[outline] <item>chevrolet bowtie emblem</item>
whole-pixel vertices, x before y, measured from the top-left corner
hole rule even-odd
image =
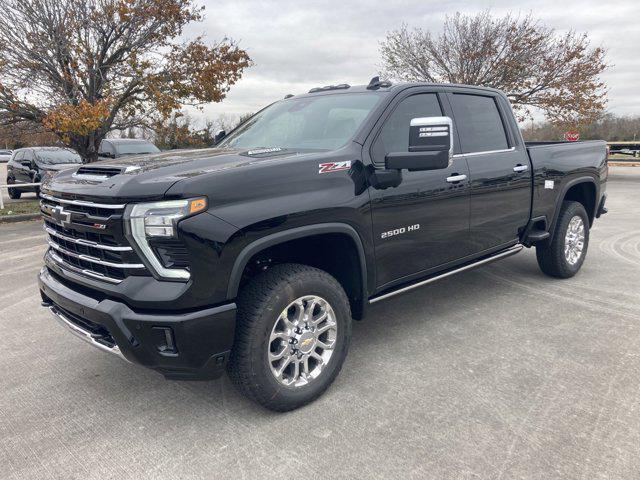
[[[71,213],[64,210],[64,206],[57,206],[50,209],[50,215],[54,222],[59,225],[63,227],[67,227],[71,223],[70,218],[71,220]]]

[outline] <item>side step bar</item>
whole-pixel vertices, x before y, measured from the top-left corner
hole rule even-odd
[[[525,246],[518,244],[507,249],[488,257],[483,258],[474,262],[426,279],[400,288],[391,292],[374,297],[369,300],[370,305],[394,296],[437,281],[448,277],[500,259],[505,258],[520,252]]]

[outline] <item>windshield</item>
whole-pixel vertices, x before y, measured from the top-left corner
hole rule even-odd
[[[118,154],[122,155],[135,154],[157,153],[161,151],[156,146],[151,143],[147,142],[134,142],[130,143],[120,143],[115,145],[115,148]]]
[[[372,109],[380,99],[380,95],[372,93],[355,93],[351,94],[322,95],[314,97],[294,98],[273,104],[251,118],[222,141],[218,146],[233,148],[252,148],[265,147],[295,149],[314,149],[333,150],[345,145],[352,137]]]
[[[50,150],[38,151],[36,154],[39,161],[46,164],[79,164],[83,162],[79,154],[74,151],[70,150],[62,150]]]

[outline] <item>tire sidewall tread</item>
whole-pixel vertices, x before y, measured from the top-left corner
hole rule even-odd
[[[574,276],[580,269],[585,260],[587,253],[589,241],[590,227],[589,218],[585,209],[581,203],[574,201],[564,201],[559,214],[554,231],[553,239],[548,244],[536,246],[536,255],[539,266],[544,273],[555,278],[569,278]],[[584,248],[581,256],[575,265],[570,265],[565,257],[564,249],[565,236],[570,220],[577,215],[581,217],[585,230]]]

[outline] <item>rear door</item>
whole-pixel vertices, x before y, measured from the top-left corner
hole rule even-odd
[[[402,171],[402,181],[398,186],[385,189],[370,188],[376,264],[377,286],[383,288],[423,275],[432,269],[465,256],[469,253],[469,193],[467,177],[469,172],[464,158],[454,158],[453,163],[446,169],[426,171]],[[374,135],[369,149],[365,143],[365,152],[369,152],[374,168],[383,169],[386,153],[408,152],[409,128],[411,118],[450,116],[450,110],[443,93],[435,89],[414,88],[401,93],[391,103],[374,129]],[[456,178],[460,180],[453,182],[449,180]]]
[[[454,90],[449,95],[461,149],[460,157],[467,158],[470,176],[470,228],[473,253],[478,253],[511,244],[518,240],[520,231],[526,226],[530,217],[531,199],[531,170],[526,150],[519,137],[511,129],[508,115],[513,115],[505,100],[500,96],[491,92],[471,93],[467,90]]]

